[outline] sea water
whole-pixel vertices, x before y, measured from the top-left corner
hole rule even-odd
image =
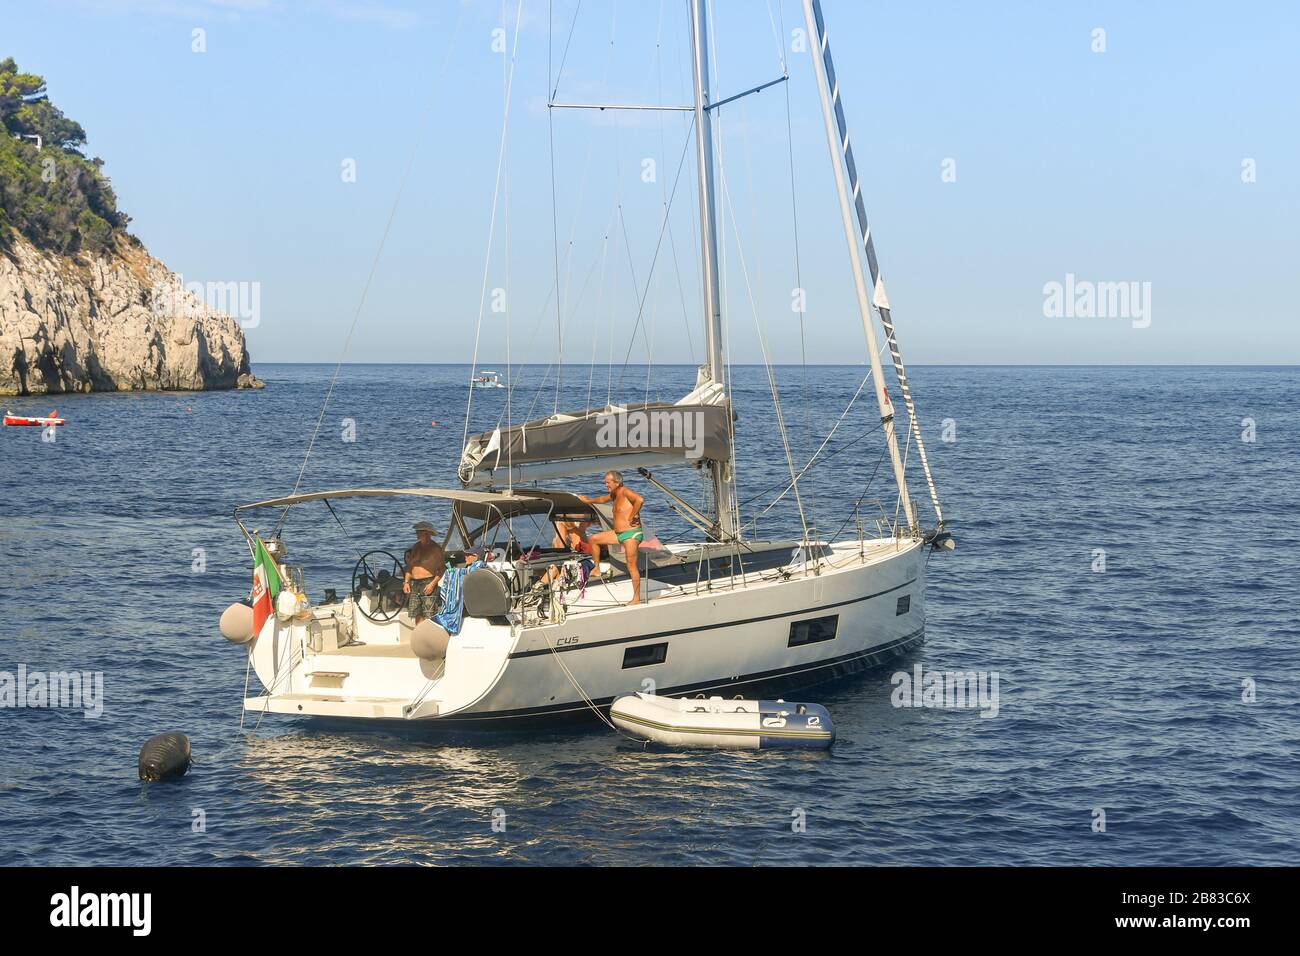
[[[1296,616],[1300,369],[1288,368],[911,368],[941,505],[958,547],[929,559],[925,646],[879,670],[801,695],[830,707],[840,736],[830,753],[671,751],[632,743],[598,725],[525,734],[455,734],[343,728],[276,716],[241,720],[246,655],[218,635],[220,611],[249,591],[250,563],[230,509],[293,490],[333,367],[258,364],[264,392],[75,395],[9,400],[16,414],[43,414],[56,405],[69,422],[47,442],[38,428],[0,431],[0,674],[101,675],[98,705],[0,706],[0,864],[418,863],[1293,864],[1300,853],[1300,631]],[[299,490],[365,486],[454,486],[471,371],[465,366],[349,366],[342,371]],[[781,441],[763,368],[735,368],[739,494],[747,519],[761,513],[824,439],[862,383],[863,367],[782,368],[777,376],[791,451]],[[897,505],[869,386],[799,487],[758,520],[756,535],[870,535]],[[311,597],[346,589],[358,549],[402,553],[414,519],[447,520],[439,503],[338,501],[339,525],[320,504],[294,509],[283,534]],[[695,384],[693,368],[629,369],[566,368],[559,396],[547,368],[524,367],[511,400],[511,421],[605,402],[679,398]],[[136,754],[145,738],[176,730],[192,737],[195,766],[179,784],[145,785],[136,778]],[[646,499],[645,524],[666,542],[691,536],[656,490],[629,475]],[[506,390],[474,391],[470,433],[506,420]],[[698,498],[702,479],[690,469],[658,473],[672,488]],[[914,496],[929,515],[915,447],[906,446]],[[984,680],[963,699],[948,695],[952,678]],[[596,477],[561,483],[589,495],[603,491]],[[249,524],[268,531],[280,513],[260,512]]]

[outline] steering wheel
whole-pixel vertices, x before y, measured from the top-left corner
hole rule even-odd
[[[353,568],[351,593],[358,609],[368,619],[377,623],[386,623],[394,619],[406,604],[403,590],[404,570],[403,565],[392,553],[382,550],[372,550],[362,555]],[[360,600],[363,594],[369,594],[371,609],[367,612]],[[390,567],[383,567],[386,562]]]

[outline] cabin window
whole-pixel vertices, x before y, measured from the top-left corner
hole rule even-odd
[[[825,617],[794,622],[790,626],[788,646],[793,647],[831,640],[836,637],[838,621],[838,614]]]
[[[667,642],[658,644],[630,647],[625,650],[623,664],[624,669],[665,663],[668,646]]]
[[[910,594],[902,596],[897,599],[896,612],[896,616],[904,615],[910,611]]]

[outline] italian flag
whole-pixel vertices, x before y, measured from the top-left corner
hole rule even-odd
[[[258,635],[267,619],[272,613],[275,600],[281,589],[281,580],[274,561],[267,551],[260,538],[254,538],[254,560],[252,593],[253,623],[253,634]]]

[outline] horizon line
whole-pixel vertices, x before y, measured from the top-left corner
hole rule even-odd
[[[944,368],[1300,368],[1300,363],[1274,363],[1252,362],[1220,363],[1053,363],[1049,362],[993,363],[964,362],[960,363],[911,363],[911,367]],[[384,367],[472,367],[487,371],[493,370],[492,366],[520,368],[551,367],[556,363],[532,362],[500,363],[482,362],[387,362],[281,361],[270,360],[257,362],[250,361],[250,365],[342,366],[349,367],[379,366]],[[773,368],[841,368],[864,367],[870,363],[865,361],[852,363],[772,363]],[[698,368],[700,363],[657,363],[657,368]],[[766,368],[765,363],[730,363],[732,368]],[[565,368],[591,368],[590,363],[562,363]]]

